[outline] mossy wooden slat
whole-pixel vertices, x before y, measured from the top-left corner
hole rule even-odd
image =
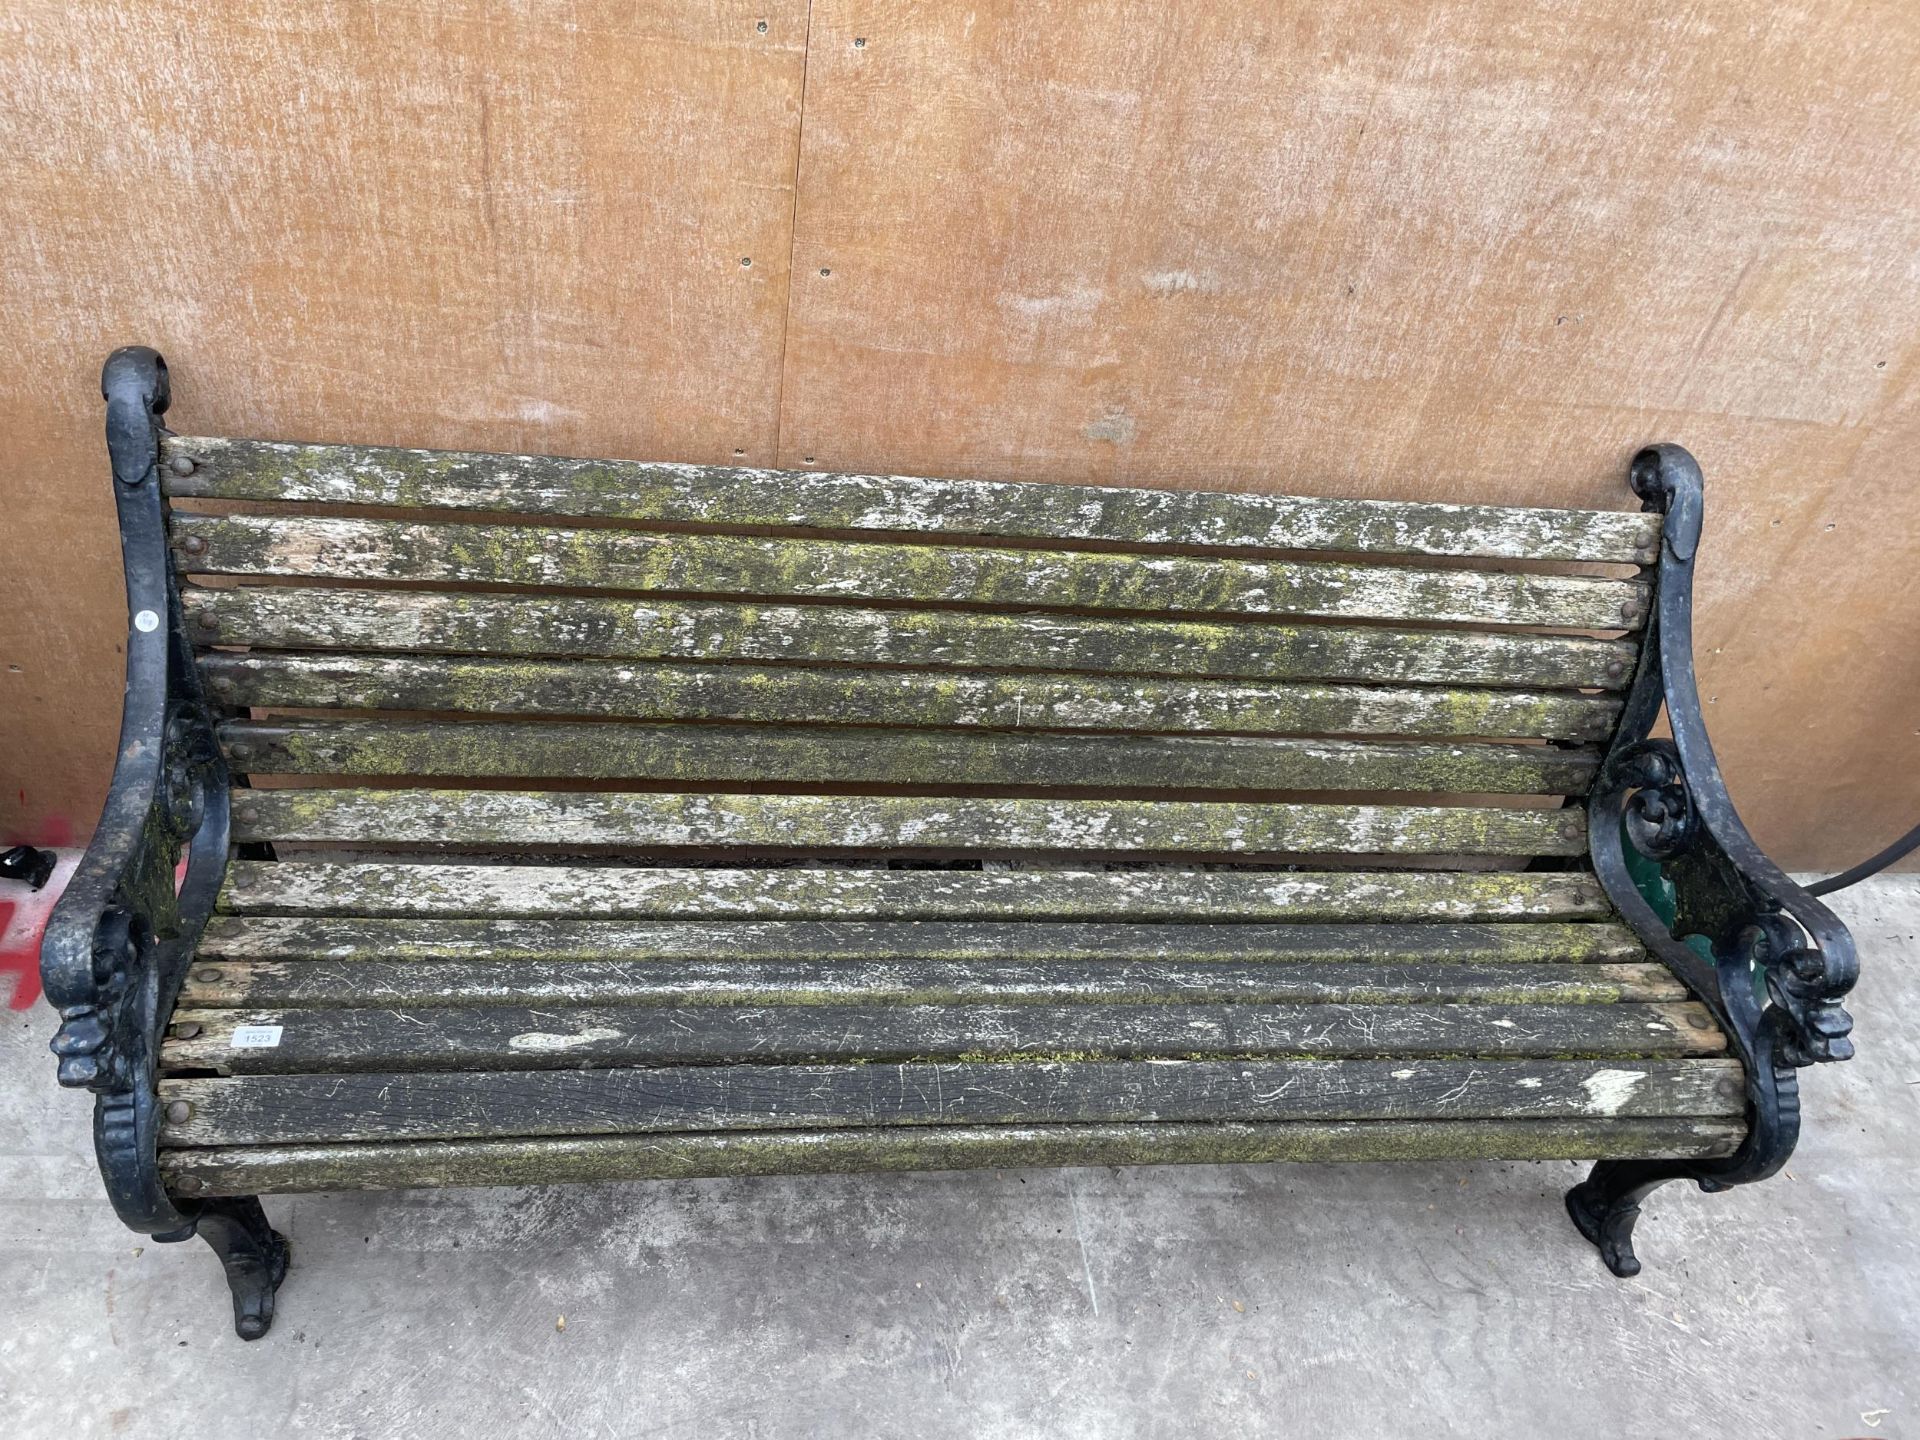
[[[1246,922],[1594,920],[1611,917],[1612,909],[1594,876],[1580,872],[1309,872],[886,870],[829,867],[746,869],[281,861],[232,860],[218,904],[228,913],[309,916],[672,919],[870,919],[1149,920],[1183,922]]]
[[[616,723],[300,719],[226,722],[219,735],[234,769],[257,774],[376,776],[633,779],[693,783],[883,784],[921,786],[1020,786],[1097,789],[1420,791],[1585,795],[1599,762],[1595,750],[1484,743],[1387,743],[1230,736],[1008,734],[986,731],[799,726],[648,725]]]
[[[1685,1000],[1688,992],[1665,967],[1652,963],[1618,965],[1308,964],[1231,961],[1038,962],[1022,959],[955,961],[746,961],[730,958],[669,961],[461,961],[317,960],[198,963],[190,970],[178,1003],[186,1008],[335,1008],[339,1007],[736,1005],[1135,1004],[1599,1004]]]
[[[1746,1135],[1742,1121],[1710,1117],[1578,1117],[1558,1119],[926,1127],[496,1140],[217,1147],[160,1151],[162,1181],[172,1194],[191,1197],[456,1186],[539,1184],[658,1178],[1024,1167],[1203,1163],[1704,1158],[1731,1155]]]
[[[185,477],[162,467],[169,494],[223,499],[487,511],[739,527],[785,527],[1100,541],[1126,545],[1170,544],[1426,555],[1650,563],[1661,519],[1649,514],[1004,482],[330,445],[203,437],[165,437],[165,456],[193,466]]]
[[[1645,614],[1647,588],[1642,582],[1578,576],[1383,566],[725,536],[322,518],[175,514],[171,528],[185,569],[196,573],[603,589],[635,593],[898,601],[1143,612],[1214,613],[1633,630]]]
[[[191,634],[203,642],[294,649],[439,652],[474,655],[772,662],[1267,679],[1350,680],[1385,684],[1624,689],[1638,656],[1635,642],[1575,636],[1242,621],[1234,623],[1030,614],[560,596],[404,593],[357,589],[241,586],[187,589],[183,597]]]
[[[278,789],[236,791],[232,797],[235,841],[366,841],[407,844],[602,846],[641,850],[693,847],[764,851],[883,850],[1259,854],[1324,852],[1512,856],[1584,854],[1585,813],[1578,809],[1329,805],[1176,801],[627,793],[405,789]]]
[[[681,664],[677,663],[208,651],[200,655],[201,675],[214,698],[225,705],[607,717],[662,721],[725,721],[1177,733],[1448,736],[1589,741],[1609,738],[1621,707],[1615,696],[1557,692],[1300,683],[1286,684],[1055,675]]]
[[[196,951],[202,960],[696,960],[843,962],[905,959],[963,961],[1169,960],[1497,964],[1630,962],[1647,958],[1640,942],[1624,924],[1519,922],[1474,924],[1157,923],[910,920],[617,920],[570,918],[366,918],[306,915],[286,917],[217,915],[208,921]]]
[[[578,1066],[803,1062],[828,1060],[1215,1057],[1502,1057],[1679,1058],[1722,1053],[1727,1041],[1698,1003],[1592,1005],[1098,1005],[1004,1005],[529,1007],[517,1006],[319,1009],[176,1009],[162,1053],[163,1069],[239,1074],[570,1068]],[[264,1032],[274,1036],[272,1045],[251,1043]]]
[[[441,1074],[269,1076],[161,1081],[162,1145],[167,1147],[813,1129],[902,1125],[1524,1119],[1739,1116],[1745,1105],[1742,1067],[1729,1060],[1653,1061],[1622,1068],[1600,1061],[1241,1061],[892,1064],[857,1066],[744,1066]]]

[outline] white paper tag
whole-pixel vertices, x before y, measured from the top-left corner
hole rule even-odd
[[[230,1042],[230,1048],[273,1048],[280,1044],[283,1031],[282,1025],[240,1025],[233,1030]]]

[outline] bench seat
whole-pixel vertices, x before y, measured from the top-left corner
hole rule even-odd
[[[264,1334],[287,1253],[255,1196],[312,1190],[1039,1164],[1478,1158],[1600,1161],[1569,1206],[1621,1274],[1640,1194],[1675,1176],[1717,1186],[1772,1173],[1791,1147],[1793,1066],[1845,1054],[1846,932],[1752,848],[1710,766],[1685,649],[1699,488],[1684,452],[1648,451],[1634,469],[1642,513],[921,479],[181,436],[160,429],[165,366],[143,350],[116,352],[106,384],[130,596],[128,734],[102,830],[47,932],[47,992],[62,1008],[61,1079],[99,1091],[102,1167],[123,1218],[161,1238],[208,1237],[227,1265],[242,1335]],[[1647,738],[1664,697],[1676,741]]]
[[[162,1171],[186,1194],[861,1168],[1166,1161],[1727,1154],[1742,1135],[1742,1069],[1708,1010],[1619,923],[1590,877],[1570,873],[810,868],[732,869],[303,863],[238,863],[183,986],[162,1057]],[[247,1032],[272,1031],[273,1046],[241,1045]]]

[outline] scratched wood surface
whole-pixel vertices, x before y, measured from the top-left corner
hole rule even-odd
[[[1548,1120],[1161,1123],[1011,1126],[946,1126],[629,1136],[530,1137],[500,1140],[212,1146],[161,1150],[160,1171],[171,1193],[195,1197],[348,1189],[377,1190],[423,1186],[536,1184],[728,1175],[823,1173],[1039,1166],[1465,1159],[1564,1160],[1725,1156],[1744,1138],[1742,1122],[1713,1117],[1571,1118]]]
[[[1920,629],[1919,500],[1906,461],[1920,445],[1920,196],[1900,182],[1920,164],[1920,14],[1911,7],[1788,0],[1757,26],[1641,1],[1459,6],[995,3],[962,8],[820,0],[794,3],[500,14],[471,0],[392,7],[151,4],[27,0],[9,16],[0,92],[32,100],[0,111],[0,360],[11,377],[1,711],[10,735],[0,829],[42,840],[83,837],[104,792],[115,733],[123,618],[93,379],[106,349],[144,339],[169,353],[183,428],[381,444],[1440,501],[1627,508],[1622,462],[1650,437],[1692,445],[1710,475],[1697,645],[1709,716],[1745,818],[1787,864],[1841,866],[1905,828],[1920,803],[1920,670],[1888,660],[1887,638]]]

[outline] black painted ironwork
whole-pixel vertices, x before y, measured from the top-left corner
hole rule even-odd
[[[267,1227],[257,1200],[186,1202],[169,1197],[157,1169],[157,1062],[163,1028],[224,876],[228,852],[228,776],[195,668],[167,545],[165,509],[158,476],[159,438],[170,395],[165,361],[151,348],[116,350],[103,367],[102,386],[128,603],[126,688],[116,766],[99,827],[50,917],[40,948],[43,987],[62,1020],[52,1044],[61,1084],[95,1093],[95,1152],[114,1210],[130,1228],[166,1242],[202,1235],[221,1258],[234,1292],[236,1327],[243,1339],[264,1335],[271,1322],[273,1291],[286,1267],[285,1242]]]
[[[1636,455],[1629,478],[1645,509],[1666,515],[1653,610],[1641,659],[1617,734],[1588,801],[1590,848],[1595,870],[1614,904],[1643,941],[1719,1017],[1747,1070],[1748,1135],[1733,1156],[1703,1160],[1602,1161],[1566,1198],[1570,1216],[1617,1276],[1639,1272],[1631,1238],[1642,1198],[1663,1182],[1691,1178],[1707,1192],[1766,1178],[1784,1166],[1798,1137],[1798,1068],[1852,1056],[1851,1019],[1841,1003],[1858,975],[1853,940],[1833,912],[1779,869],[1752,840],[1730,800],[1706,728],[1695,681],[1692,645],[1693,568],[1702,525],[1703,483],[1696,460],[1679,446],[1659,445]],[[1648,738],[1664,706],[1672,739]]]

